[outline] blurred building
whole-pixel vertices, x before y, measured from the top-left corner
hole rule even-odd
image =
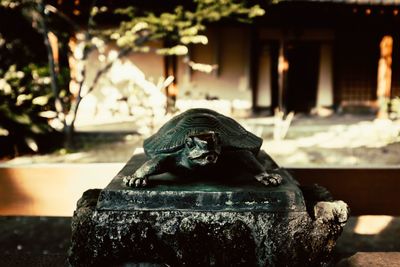
[[[151,53],[134,55],[129,58],[149,79],[156,81],[161,76],[175,75],[175,80],[168,92],[177,98],[176,105],[183,109],[212,102],[227,110],[242,110],[246,113],[257,111],[272,113],[276,107],[289,111],[308,113],[321,109],[335,111],[354,108],[370,111],[376,110],[379,105],[378,98],[386,100],[400,95],[400,57],[399,52],[400,0],[282,0],[278,1],[258,1],[266,9],[266,14],[248,25],[230,21],[209,25],[207,32],[209,41],[207,45],[190,45],[188,56],[175,58],[159,56]],[[99,65],[94,57],[92,64],[94,68]],[[80,1],[74,1],[75,5],[80,5]]]
[[[248,101],[253,109],[270,111],[279,106],[288,111],[309,113],[313,108],[322,107],[337,110],[342,108],[361,107],[376,108],[378,80],[378,66],[383,53],[381,45],[384,38],[393,40],[390,50],[391,75],[386,75],[388,91],[384,94],[393,97],[400,95],[399,43],[400,15],[400,1],[327,0],[323,1],[284,1],[266,7],[266,14],[252,25],[221,25],[209,27],[210,45],[192,47],[190,56],[196,61],[220,66],[210,75],[188,70],[184,72],[185,66],[180,66],[181,95],[188,91],[192,95],[204,94],[223,99],[238,99]]]

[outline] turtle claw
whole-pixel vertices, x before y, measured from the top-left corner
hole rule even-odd
[[[143,177],[141,178],[133,176],[124,176],[123,179],[124,184],[130,187],[134,187],[138,188],[139,187],[143,187],[147,186],[148,182],[148,181],[147,177]]]
[[[133,184],[134,182],[134,186],[137,187],[145,187],[147,184],[147,178],[135,178]]]
[[[272,173],[263,172],[255,176],[255,179],[260,182],[267,186],[277,186],[281,184],[283,179],[281,175],[273,173]]]

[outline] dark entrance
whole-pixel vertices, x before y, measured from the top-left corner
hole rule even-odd
[[[284,97],[286,105],[286,111],[290,112],[291,111],[309,113],[316,104],[317,87],[318,83],[319,59],[319,44],[315,43],[301,42],[303,43],[298,43],[288,44],[286,48],[286,56],[289,63],[289,69],[287,75],[287,80],[285,96]]]

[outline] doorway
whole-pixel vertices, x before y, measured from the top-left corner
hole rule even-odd
[[[287,45],[286,50],[286,56],[289,63],[289,69],[287,75],[287,80],[284,97],[286,109],[289,113],[291,111],[303,113],[310,113],[311,109],[316,106],[316,101],[318,81],[319,61],[320,47],[318,43],[310,42],[302,42],[300,43],[292,43]]]

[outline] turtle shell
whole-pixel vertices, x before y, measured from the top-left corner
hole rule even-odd
[[[184,147],[186,136],[191,135],[198,134],[210,131],[218,133],[221,141],[222,151],[227,150],[249,150],[256,154],[259,150],[262,143],[262,139],[246,130],[236,121],[217,112],[207,109],[191,109],[181,114],[176,116],[166,123],[153,135],[148,138],[144,141],[144,149],[146,154],[151,157],[161,154],[175,153]]]

